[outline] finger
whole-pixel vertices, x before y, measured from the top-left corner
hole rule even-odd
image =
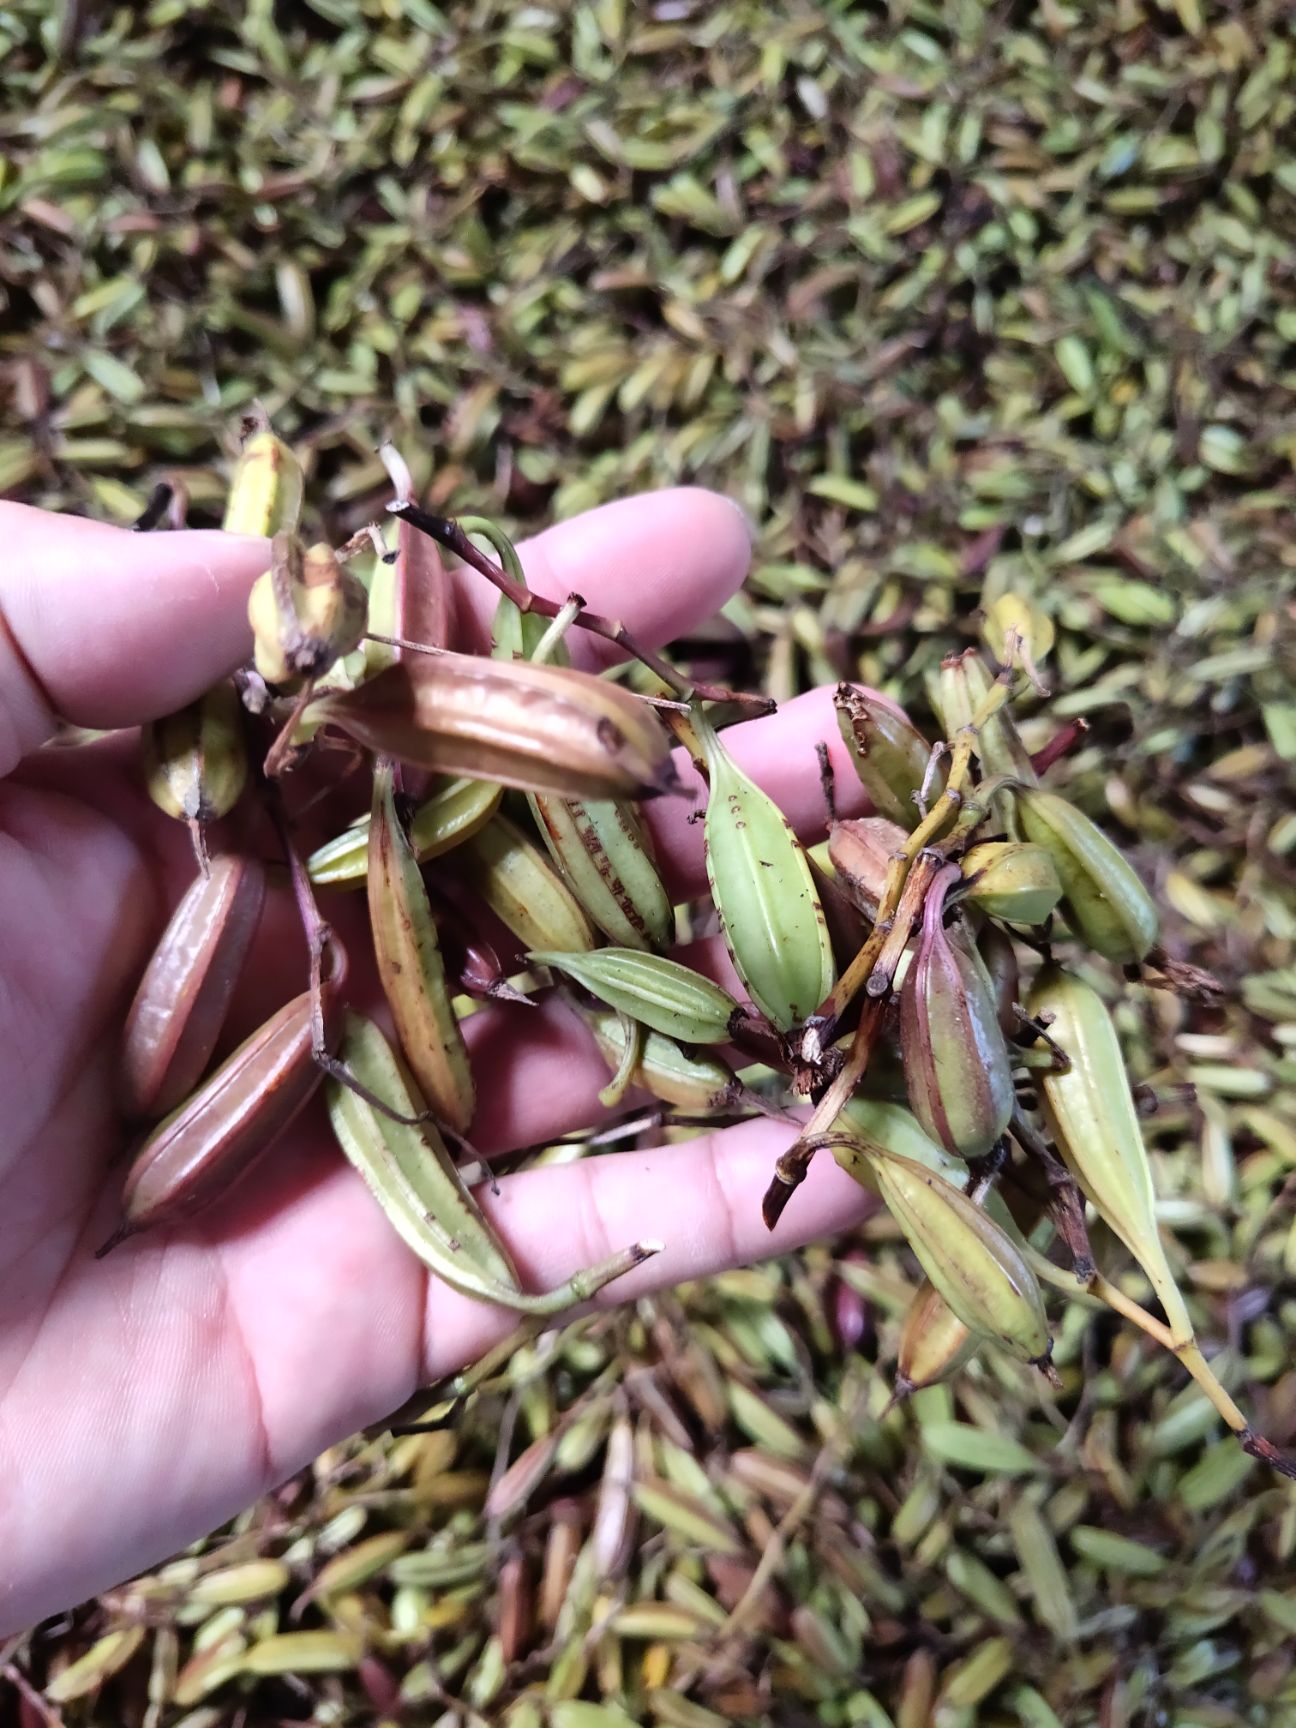
[[[740,767],[773,798],[803,841],[813,844],[825,836],[829,821],[816,746],[826,745],[833,776],[838,816],[851,817],[869,813],[872,809],[839,733],[829,688],[820,687],[783,705],[776,714],[725,729],[722,741]],[[706,786],[685,753],[679,750],[675,758],[681,780],[692,797],[655,799],[641,810],[651,832],[666,885],[675,900],[693,898],[707,889],[702,822],[695,820],[697,811],[705,808]]]
[[[675,488],[612,502],[549,529],[518,547],[529,587],[558,603],[577,592],[591,611],[623,619],[629,629],[647,645],[657,646],[685,633],[713,615],[740,588],[748,569],[752,544],[747,522],[739,507],[723,496],[700,488]],[[488,648],[499,594],[483,577],[461,568],[454,575],[461,645],[479,651]],[[625,657],[615,646],[578,629],[567,638],[574,664],[595,668]]]
[[[270,558],[267,541],[211,531],[180,531],[148,535],[11,503],[0,505],[0,540],[6,552],[0,568],[0,773],[5,773],[52,734],[59,719],[99,729],[126,726],[172,711],[195,697],[247,657],[250,635],[245,609],[247,593]]]
[[[773,1233],[763,1223],[760,1204],[778,1155],[788,1148],[790,1129],[763,1120],[746,1123],[672,1146],[598,1156],[573,1164],[524,1172],[500,1181],[497,1194],[478,1189],[478,1199],[506,1243],[527,1289],[555,1288],[577,1271],[637,1242],[660,1241],[662,1251],[600,1293],[595,1302],[606,1306],[788,1251],[807,1242],[848,1229],[867,1215],[875,1202],[828,1156],[820,1155]],[[516,1326],[516,1317],[502,1315],[432,1279],[428,1287],[423,1369],[431,1381],[477,1358]]]

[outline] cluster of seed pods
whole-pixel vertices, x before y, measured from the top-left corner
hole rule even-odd
[[[692,683],[582,607],[533,597],[508,539],[485,519],[442,520],[417,508],[393,451],[395,547],[374,527],[339,549],[299,539],[303,478],[291,451],[263,424],[250,430],[234,477],[225,526],[271,538],[272,564],[250,594],[253,663],[182,712],[147,729],[143,766],[154,801],[191,827],[199,866],[142,979],[126,1024],[121,1066],[123,1110],[142,1130],[124,1185],[120,1238],[151,1227],[181,1226],[255,1164],[321,1087],[335,1138],[401,1237],[433,1274],[466,1294],[540,1320],[584,1298],[658,1249],[641,1241],[549,1292],[528,1293],[446,1143],[466,1145],[476,1110],[475,1079],[460,1020],[472,997],[522,1000],[554,988],[585,1022],[610,1068],[604,1106],[647,1093],[665,1113],[729,1119],[760,1110],[790,1124],[764,1203],[772,1226],[822,1148],[883,1201],[927,1274],[902,1335],[897,1394],[956,1373],[979,1348],[1001,1348],[1051,1374],[1047,1290],[1107,1302],[1181,1359],[1246,1446],[1285,1470],[1287,1462],[1251,1430],[1204,1360],[1157,1227],[1150,1165],[1106,995],[1065,962],[1080,952],[1164,984],[1155,905],[1137,873],[1097,825],[1043,781],[1053,753],[1031,760],[1010,711],[1052,646],[1047,618],[1012,595],[988,609],[991,660],[972,648],[942,664],[936,703],[943,738],[929,742],[891,699],[846,683],[835,692],[836,721],[874,815],[832,822],[822,846],[805,848],[774,801],[736,765],[717,722],[735,711],[734,693]],[[704,780],[708,902],[685,913],[715,921],[731,958],[733,992],[671,955],[679,921],[637,806],[679,790],[674,748],[687,750]],[[211,1066],[273,872],[287,865],[308,943],[300,990],[225,1060]],[[435,636],[429,535],[501,590],[490,654],[456,654]],[[347,1001],[347,959],[318,898],[360,887],[393,1037]],[[308,776],[350,774],[368,765],[371,808],[309,852],[291,808]],[[646,665],[651,694],[571,668],[564,637],[574,627],[612,634]],[[1094,1267],[1085,1205],[1109,1226],[1145,1273],[1164,1319],[1135,1304]],[[246,807],[273,815],[278,857],[250,845]]]

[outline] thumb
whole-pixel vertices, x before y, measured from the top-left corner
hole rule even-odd
[[[245,602],[253,582],[269,563],[268,541],[209,530],[144,534],[12,503],[0,503],[0,776],[52,735],[59,721],[106,729],[142,723],[183,706],[241,663],[251,650]]]

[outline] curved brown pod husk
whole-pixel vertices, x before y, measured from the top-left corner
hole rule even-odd
[[[119,1083],[122,1110],[130,1118],[157,1119],[175,1109],[197,1084],[211,1056],[258,925],[265,894],[265,870],[259,859],[226,853],[211,860],[208,875],[198,877],[180,901],[154,951],[128,1012],[122,1044]]]
[[[134,1157],[123,1191],[123,1225],[99,1253],[141,1230],[188,1219],[225,1194],[288,1127],[318,1088],[324,1072],[314,1057],[313,997],[308,990],[285,1004],[211,1075],[190,1099],[155,1128]],[[322,985],[325,1045],[334,1054],[342,1035],[341,970]]]
[[[445,653],[396,664],[352,691],[326,696],[316,712],[367,748],[421,768],[491,780],[523,790],[574,798],[646,797],[679,790],[667,736],[647,703],[604,679],[566,668]]]

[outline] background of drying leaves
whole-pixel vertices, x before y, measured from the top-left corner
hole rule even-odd
[[[638,487],[694,478],[740,497],[762,528],[754,578],[714,628],[716,667],[780,697],[847,671],[923,707],[924,674],[968,638],[983,583],[1039,594],[1061,627],[1047,721],[1085,714],[1091,738],[1063,769],[1068,793],[1109,824],[1166,906],[1169,946],[1227,982],[1229,1005],[1210,1014],[1134,989],[1121,1010],[1133,1071],[1160,1091],[1196,1086],[1149,1121],[1160,1189],[1197,1323],[1262,1431],[1289,1446],[1296,1435],[1296,1233],[1287,1179],[1296,1163],[1296,854],[1293,593],[1296,588],[1296,40],[1290,7],[1200,0],[768,6],[756,0],[432,5],[426,0],[123,6],[68,0],[0,12],[7,109],[0,117],[0,290],[5,294],[0,492],[128,521],[162,465],[182,471],[200,524],[214,520],[228,466],[220,443],[254,395],[313,465],[311,497],[339,541],[387,491],[372,450],[390,432],[441,505],[534,524]],[[852,1241],[695,1287],[552,1337],[448,1433],[343,1445],[180,1564],[5,1651],[5,1722],[505,1721],[579,1728],[633,1722],[1014,1725],[1296,1723],[1296,1495],[1218,1433],[1204,1399],[1132,1331],[1074,1306],[1057,1329],[1063,1397],[998,1355],[885,1419],[843,1432],[838,1416],[861,1382],[880,1413],[913,1266],[883,1219]],[[729,1634],[721,1622],[814,1469],[825,1491],[774,1558],[760,1612]],[[551,1577],[581,1549],[580,1587],[557,1625]]]

